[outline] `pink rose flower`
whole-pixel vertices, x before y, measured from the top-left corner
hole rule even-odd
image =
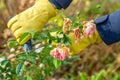
[[[79,40],[81,37],[81,32],[79,28],[74,28],[76,29],[73,29],[75,37],[76,37],[76,40]]]
[[[92,37],[92,36],[96,29],[95,26],[95,25],[96,24],[92,23],[89,22],[85,24],[85,28],[83,29],[83,33],[85,36],[86,37]]]
[[[69,48],[65,47],[61,47],[63,48],[54,48],[54,49],[50,51],[50,55],[54,58],[58,60],[65,60],[67,56],[68,56],[70,51]]]

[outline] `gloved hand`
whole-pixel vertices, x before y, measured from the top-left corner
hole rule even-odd
[[[84,34],[84,36],[81,39],[77,40],[77,42],[76,42],[76,36],[75,36],[75,33],[72,32],[68,35],[70,38],[71,39],[71,45],[69,46],[70,47],[70,51],[71,51],[70,55],[81,53],[80,52],[92,44],[99,43],[102,42],[102,40],[99,35],[97,30],[96,30],[96,25],[94,23],[91,23],[86,26],[87,23],[84,24],[83,27],[88,27],[90,25],[92,27],[92,25],[91,24],[93,24],[93,27],[95,27],[94,32],[92,32],[92,30],[90,30],[90,27],[86,29],[86,32],[82,34]],[[92,28],[91,28],[92,29]],[[92,33],[91,32],[92,32]]]
[[[19,43],[22,44],[26,43],[30,38],[30,35],[26,36],[23,40],[20,40],[20,37],[23,33],[33,31],[41,31],[43,27],[48,21],[48,20],[56,15],[55,9],[53,5],[48,1],[50,0],[36,0],[35,4],[30,8],[19,14],[12,18],[8,23],[8,28],[9,28],[13,31],[14,35]]]
[[[68,35],[71,40],[71,45],[67,47],[71,48],[70,49],[70,55],[78,54],[79,53],[86,48],[92,44],[98,43],[102,42],[102,40],[99,35],[96,29],[96,28],[94,30],[93,34],[92,32],[91,34],[92,30],[90,33],[88,33],[89,31],[85,33],[84,32],[84,37],[82,37],[80,39],[75,38],[78,37],[80,37],[80,36],[79,32],[76,32],[76,35],[74,32],[70,32]],[[53,36],[57,36],[56,32],[52,32],[51,35]],[[56,45],[56,42],[53,42],[53,45]],[[90,30],[90,28],[85,29],[88,30]],[[88,23],[83,24],[85,25]],[[95,27],[97,26],[94,25],[94,27]],[[77,41],[75,40],[77,39]]]

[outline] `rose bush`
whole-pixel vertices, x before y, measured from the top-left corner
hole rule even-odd
[[[70,32],[73,32],[76,38],[75,42],[76,41],[82,39],[82,37],[86,37],[90,36],[94,33],[95,25],[93,25],[93,23],[88,21],[86,24],[82,25],[81,22],[80,18],[78,15],[77,18],[68,18],[70,17],[59,18],[64,22],[60,25],[62,26],[56,25],[53,26],[53,24],[55,24],[54,19],[44,28],[43,29],[41,33],[35,31],[31,31],[22,35],[20,38],[22,40],[28,34],[30,34],[32,38],[33,48],[33,50],[29,51],[26,53],[19,47],[23,47],[16,42],[16,40],[11,40],[9,43],[9,45],[11,53],[16,51],[16,48],[15,50],[14,46],[19,48],[17,49],[21,49],[21,53],[19,50],[15,55],[12,54],[5,58],[1,61],[0,68],[2,74],[1,77],[0,75],[1,79],[13,80],[13,75],[15,76],[17,75],[16,79],[19,78],[21,79],[19,80],[25,80],[23,79],[31,80],[33,79],[40,80],[38,79],[43,80],[48,76],[46,75],[52,75],[52,71],[53,71],[59,68],[59,67],[68,63],[69,63],[73,64],[68,60],[70,59],[74,59],[74,55],[70,57],[70,50],[69,46],[71,45],[71,41],[69,36],[68,36]],[[8,57],[11,56],[12,56],[14,57]],[[33,72],[34,74],[30,73]],[[11,66],[14,65],[14,67]],[[53,44],[54,42],[54,46]],[[77,60],[76,58],[75,60]],[[55,27],[56,26],[58,27]],[[24,76],[25,75],[27,76]]]

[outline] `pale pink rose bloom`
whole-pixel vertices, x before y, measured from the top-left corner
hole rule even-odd
[[[88,22],[85,26],[87,27],[83,29],[83,33],[85,36],[86,37],[92,37],[92,36],[96,29],[95,26],[95,24]]]
[[[69,48],[65,47],[61,48],[54,48],[54,49],[50,51],[50,55],[54,58],[58,60],[65,60],[67,56],[68,56],[70,51]]]
[[[81,37],[81,32],[79,28],[75,28],[74,30],[73,28],[74,34],[77,40],[79,40]]]

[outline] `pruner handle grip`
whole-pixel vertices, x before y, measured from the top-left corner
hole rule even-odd
[[[28,53],[31,49],[32,51],[32,43],[31,39],[23,45],[25,46],[23,47],[25,52]]]

